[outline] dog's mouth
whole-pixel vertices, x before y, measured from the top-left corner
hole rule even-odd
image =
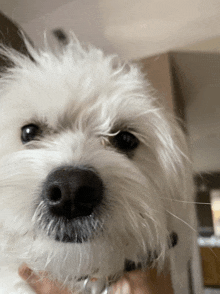
[[[86,242],[90,240],[102,232],[103,222],[101,219],[94,214],[88,215],[90,216],[78,217],[70,220],[63,217],[58,217],[50,215],[50,213],[44,213],[38,218],[39,220],[37,223],[37,229],[42,231],[48,236],[56,241],[60,242],[69,243],[81,243]]]

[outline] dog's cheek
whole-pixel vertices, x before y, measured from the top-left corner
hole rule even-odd
[[[20,189],[17,187],[15,192],[13,189],[2,189],[3,191],[0,196],[2,205],[1,209],[0,220],[6,230],[11,232],[15,232],[20,234],[24,234],[28,232],[32,227],[32,219],[34,203],[33,202],[33,197],[31,194],[29,189]]]
[[[16,152],[1,158],[0,163],[0,198],[1,204],[0,223],[9,231],[24,234],[32,228],[32,219],[34,211],[35,206],[38,200],[38,189],[40,181],[40,177],[34,169],[33,167],[34,165],[36,170],[36,164],[33,165],[27,160],[25,152],[23,153]]]
[[[152,171],[149,167],[147,153],[144,147],[141,147],[137,154],[131,159],[124,155],[117,152],[108,152],[103,150],[98,158],[101,158],[102,160],[94,162],[104,181],[106,188],[106,201],[105,205],[108,217],[106,218],[104,234],[109,239],[109,243],[114,244],[114,240],[117,240],[117,245],[115,248],[119,247],[127,252],[124,256],[133,260],[137,260],[137,255],[147,255],[154,245],[160,251],[167,246],[167,238],[168,234],[166,224],[166,218],[164,209],[160,197],[162,195],[155,194],[155,189],[152,178],[153,176]],[[160,232],[160,238],[157,237]]]

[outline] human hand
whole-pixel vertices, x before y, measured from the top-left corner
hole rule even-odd
[[[150,269],[145,271],[141,270],[137,270],[130,272],[127,273],[112,287],[113,293],[110,294],[174,294],[172,287],[172,285],[171,278],[169,274],[161,274],[159,275],[156,270],[157,269]]]
[[[158,275],[155,269],[150,269],[152,270],[144,271],[138,270],[127,273],[114,285],[112,287],[110,294],[173,294],[172,286],[170,277],[169,273],[168,275],[162,274]],[[37,294],[70,294],[74,292],[62,287],[58,282],[54,282],[50,281],[45,273],[35,274],[28,266],[24,265],[19,269],[19,274],[33,289]]]
[[[43,272],[38,274],[35,273],[25,264],[19,268],[19,272],[18,272],[21,278],[25,280],[29,285],[36,293],[37,294],[70,294],[73,292],[65,288],[63,288],[59,283],[55,281],[51,281],[47,276],[47,274]]]

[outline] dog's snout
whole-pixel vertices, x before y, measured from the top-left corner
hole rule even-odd
[[[104,190],[103,183],[101,179],[95,171],[84,167],[78,168],[68,166],[59,168],[50,173],[47,178],[43,190],[43,196],[44,200],[47,204],[51,213],[59,217],[64,217],[68,219],[91,215],[96,207],[100,204],[103,198],[103,194]]]

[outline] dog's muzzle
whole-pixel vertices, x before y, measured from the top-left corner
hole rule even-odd
[[[40,211],[42,220],[40,226],[48,235],[54,238],[55,240],[65,242],[83,242],[89,239],[97,228],[100,228],[99,213],[100,207],[103,200],[104,190],[104,186],[102,181],[97,172],[93,169],[82,166],[81,167],[63,166],[52,171],[47,177],[44,183],[41,197],[45,207]]]

